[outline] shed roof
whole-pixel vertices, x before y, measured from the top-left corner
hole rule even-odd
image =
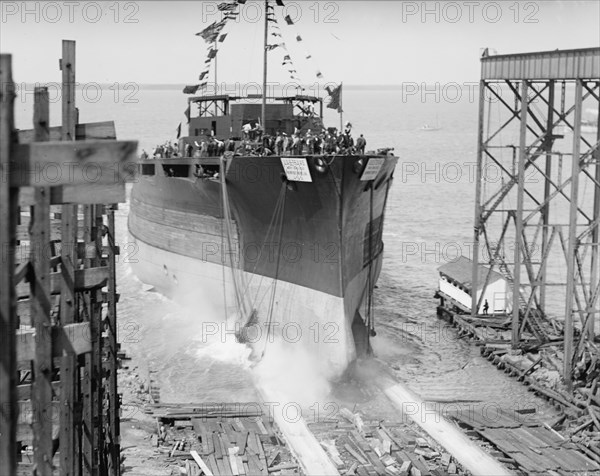
[[[472,260],[463,256],[460,256],[455,260],[439,267],[438,271],[442,274],[468,288],[471,289],[472,279]],[[486,266],[480,265],[478,271],[478,289],[482,288],[485,282],[487,274],[491,273],[488,283],[492,283],[505,278],[502,274],[492,270]]]

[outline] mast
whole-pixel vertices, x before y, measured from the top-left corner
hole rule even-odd
[[[266,112],[267,90],[267,52],[268,34],[268,10],[269,4],[268,0],[265,0],[265,10],[264,33],[264,53],[263,76],[262,99],[261,122],[261,126],[263,131],[263,135],[266,134]]]

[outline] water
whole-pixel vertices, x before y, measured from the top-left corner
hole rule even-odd
[[[472,239],[474,184],[471,169],[476,157],[477,97],[470,98],[465,90],[458,102],[422,102],[419,97],[403,98],[401,90],[347,90],[344,94],[344,119],[353,122],[355,135],[363,132],[369,148],[392,146],[400,158],[389,197],[384,234],[385,256],[382,273],[374,299],[375,316],[378,335],[374,342],[376,353],[393,371],[396,376],[426,400],[443,401],[457,400],[516,407],[525,401],[534,403],[543,411],[549,411],[517,382],[497,370],[479,356],[478,348],[458,338],[456,332],[436,317],[436,300],[432,298],[437,285],[437,267],[460,254],[470,255],[468,244]],[[154,292],[150,292],[135,278],[127,261],[135,258],[135,250],[122,246],[128,255],[122,255],[118,266],[120,335],[126,349],[143,357],[149,368],[156,371],[163,401],[249,401],[257,398],[252,389],[253,373],[248,365],[245,347],[233,344],[221,344],[218,338],[202,340],[202,309],[185,309]],[[151,149],[156,143],[175,138],[175,131],[187,103],[179,90],[168,90],[139,90],[134,96],[135,103],[125,103],[123,95],[115,101],[114,91],[104,90],[99,102],[91,103],[78,98],[81,122],[89,122],[114,119],[119,139],[138,139],[141,148]],[[31,103],[18,100],[17,105],[17,127],[30,128]],[[126,227],[128,204],[122,204],[117,214],[118,243],[128,243]],[[420,132],[421,125],[437,123],[443,128],[435,132]],[[52,126],[59,123],[60,105],[52,104]],[[326,124],[337,125],[340,119],[331,111],[327,111]]]

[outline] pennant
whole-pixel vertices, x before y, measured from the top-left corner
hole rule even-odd
[[[217,7],[219,11],[225,12],[229,12],[234,10],[237,8],[237,4],[235,3],[228,3],[224,2],[220,4]]]
[[[195,94],[200,85],[199,84],[197,85],[189,85],[184,87],[183,92],[185,94]]]
[[[209,71],[206,70],[204,71],[200,74],[198,79],[201,81],[209,74]]]
[[[267,45],[266,48],[267,51],[271,51],[283,45],[279,44],[276,44],[274,45]]]
[[[227,36],[227,34],[224,34],[220,36],[219,41],[219,42],[223,43],[221,42],[224,42]]]
[[[289,25],[294,25],[294,23],[291,17],[289,16],[291,15],[288,15],[284,18],[286,22]]]
[[[200,36],[208,43],[214,43],[217,39],[218,36],[221,32],[226,23],[226,19],[220,22],[214,22],[202,31],[195,36]]]
[[[190,121],[190,117],[191,111],[190,105],[188,102],[188,106],[184,112],[188,125]]]
[[[342,83],[340,85],[334,88],[327,87],[326,89],[330,96],[329,104],[327,104],[327,108],[336,109],[339,113],[343,113],[341,101]]]
[[[306,57],[307,60],[311,59],[312,57],[311,53],[310,55],[309,53]]]
[[[181,136],[181,129],[182,125],[180,122],[177,128],[177,138],[178,140]]]
[[[316,77],[320,79],[323,78],[323,74],[319,71],[317,71]]]
[[[302,40],[301,36],[299,35],[297,35],[296,40],[299,42],[303,41]]]
[[[276,0],[276,5],[279,6],[283,7],[284,5],[283,1],[281,0]]]
[[[271,35],[275,37],[282,37],[281,33],[277,32],[272,32]]]

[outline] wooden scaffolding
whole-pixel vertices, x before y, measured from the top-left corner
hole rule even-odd
[[[75,475],[120,475],[119,413],[119,395],[117,391],[118,358],[115,263],[119,251],[115,239],[115,213],[117,202],[125,202],[125,183],[135,177],[137,141],[116,141],[114,124],[110,122],[79,124],[75,100],[75,42],[64,40],[62,46],[62,126],[49,128],[49,100],[47,87],[35,87],[33,129],[19,132],[14,129],[15,86],[13,82],[11,55],[0,55],[0,242],[3,248],[0,273],[0,474]]]
[[[513,349],[519,348],[525,331],[542,346],[548,339],[543,326],[548,317],[557,316],[551,322],[557,332],[563,335],[563,375],[566,385],[571,386],[576,364],[588,360],[595,361],[598,348],[594,343],[600,321],[600,135],[597,118],[600,111],[600,48],[502,55],[488,55],[486,50],[481,60],[475,217],[474,222],[473,289],[477,289],[480,262],[502,273],[510,284]],[[481,299],[473,292],[472,301],[473,317],[481,306]]]

